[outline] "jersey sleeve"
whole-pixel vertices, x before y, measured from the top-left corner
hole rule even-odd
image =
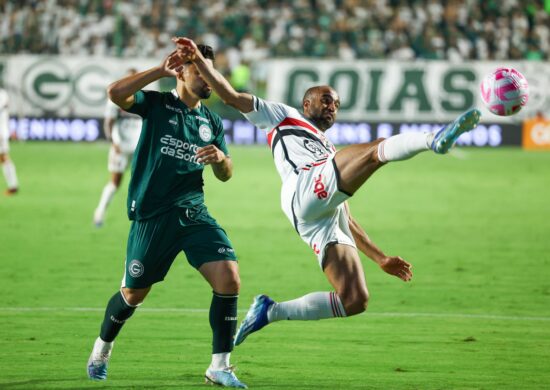
[[[291,111],[295,111],[295,109],[291,107],[281,103],[270,102],[254,96],[254,110],[248,113],[243,113],[244,117],[259,128],[265,130],[270,130],[279,124],[287,117]]]
[[[125,111],[139,115],[143,118],[147,117],[149,111],[155,100],[155,96],[159,92],[153,91],[139,90],[134,95],[134,104]]]
[[[229,153],[225,139],[225,133],[222,121],[219,116],[213,116],[213,121],[214,131],[215,137],[212,143],[219,149],[227,156],[229,156]]]

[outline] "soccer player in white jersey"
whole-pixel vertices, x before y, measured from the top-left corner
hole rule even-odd
[[[10,138],[9,129],[9,97],[7,92],[0,84],[0,162],[2,165],[2,170],[7,186],[5,193],[8,196],[16,194],[18,190],[18,181],[15,166],[9,155],[9,136]]]
[[[103,225],[107,208],[119,187],[122,181],[124,172],[131,161],[139,139],[141,130],[141,118],[137,115],[126,112],[109,100],[108,99],[106,107],[104,119],[104,132],[107,139],[112,141],[108,158],[108,170],[111,175],[110,179],[103,189],[99,203],[95,210],[93,219],[95,226],[100,227]],[[127,76],[133,75],[138,72],[134,69],[128,69]]]
[[[313,250],[322,269],[335,292],[314,292],[290,301],[276,302],[263,294],[256,297],[236,335],[235,345],[242,343],[248,335],[275,321],[286,320],[315,320],[356,315],[365,311],[369,297],[358,249],[380,266],[382,270],[405,281],[412,280],[411,264],[399,257],[387,255],[375,245],[351,214],[346,200],[360,188],[373,173],[388,162],[408,159],[421,152],[430,150],[440,154],[447,153],[461,134],[474,128],[479,121],[480,111],[472,109],[459,116],[456,120],[435,133],[406,133],[368,143],[352,145],[337,151],[323,133],[334,124],[340,103],[338,95],[330,86],[316,86],[306,91],[303,100],[303,113],[284,104],[269,102],[249,94],[236,92],[223,76],[204,60],[192,40],[185,38],[174,38],[179,53],[194,63],[202,76],[225,103],[239,109],[250,122],[267,132],[267,139],[272,151],[276,167],[282,179],[281,204],[284,212],[300,236]]]

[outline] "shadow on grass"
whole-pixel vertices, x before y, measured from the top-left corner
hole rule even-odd
[[[173,384],[168,384],[164,381],[158,384],[154,384],[150,382],[139,384],[140,383],[129,384],[124,381],[117,381],[122,383],[116,383],[116,381],[103,382],[87,381],[85,386],[81,378],[55,379],[37,379],[0,383],[0,389],[65,389],[78,390],[101,389],[149,389],[190,388],[205,388],[205,384],[201,381],[197,381],[197,377],[193,375],[191,379],[185,376],[180,379],[174,379]],[[259,382],[253,384],[253,387],[259,389],[289,389],[288,383],[263,383]],[[300,383],[298,387],[303,390],[310,389],[334,389],[333,385],[325,385],[318,383],[306,384]],[[346,388],[354,388],[354,386],[348,387]],[[76,382],[80,384],[75,386]]]
[[[157,385],[150,383],[143,384],[113,383],[113,381],[105,382],[100,382],[88,380],[84,386],[82,378],[55,379],[35,379],[0,383],[0,389],[68,389],[75,390],[102,389],[140,389],[154,389],[183,388],[190,388],[199,387],[204,388],[204,382],[196,382],[196,377],[189,380],[183,381],[174,380],[174,384],[168,384],[164,382]],[[79,385],[75,386],[78,381]],[[196,383],[188,383],[194,381]]]

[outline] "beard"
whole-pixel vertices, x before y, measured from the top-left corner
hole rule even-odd
[[[211,91],[204,91],[198,96],[202,99],[208,99],[211,95]]]
[[[201,99],[207,99],[211,96],[212,90],[213,89],[210,89],[208,85],[204,84],[201,86],[194,86],[191,88],[191,92]]]
[[[318,128],[324,131],[325,130],[329,129],[333,125],[335,121],[335,117],[330,117],[325,113],[319,113],[318,115],[312,116],[309,119],[316,124]]]

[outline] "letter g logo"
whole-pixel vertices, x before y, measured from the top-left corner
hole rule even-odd
[[[144,266],[139,260],[135,259],[129,263],[128,267],[128,271],[131,276],[135,278],[137,278],[143,275],[144,271]]]
[[[71,73],[69,68],[61,62],[53,60],[46,60],[37,62],[30,66],[27,70],[23,79],[23,88],[28,98],[32,103],[45,110],[53,111],[61,107],[67,103],[72,94],[72,90]]]

